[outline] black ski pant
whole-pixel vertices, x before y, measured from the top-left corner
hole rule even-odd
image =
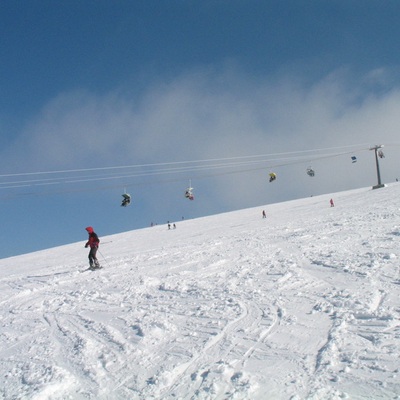
[[[88,257],[89,259],[90,266],[98,265],[98,261],[96,255],[97,251],[97,247],[91,247]]]

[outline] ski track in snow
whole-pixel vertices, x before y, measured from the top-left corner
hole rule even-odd
[[[266,206],[267,219],[261,220],[261,207],[178,223],[178,229],[168,231],[164,225],[105,238],[100,252],[107,256],[100,271],[86,271],[86,249],[82,249],[84,242],[13,258],[0,260],[1,316],[0,398],[7,399],[325,399],[400,399],[399,361],[400,357],[400,272],[399,268],[400,210],[398,203],[400,184],[377,190],[362,189],[335,194],[336,207],[329,208],[329,195]]]

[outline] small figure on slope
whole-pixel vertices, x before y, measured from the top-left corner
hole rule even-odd
[[[333,199],[330,199],[330,206],[333,207],[334,207],[334,203]]]
[[[97,234],[96,234],[91,226],[85,228],[89,235],[89,238],[86,244],[85,243],[85,248],[90,247],[90,251],[88,256],[90,268],[94,269],[96,268],[100,268],[100,265],[96,255],[100,240]]]

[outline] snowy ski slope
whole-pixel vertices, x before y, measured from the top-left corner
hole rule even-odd
[[[86,233],[82,225],[82,242],[16,257],[0,260],[1,315],[0,320],[0,399],[226,399],[400,399],[400,202],[400,183],[378,190],[367,188],[276,204],[177,223],[177,229],[168,230],[166,225],[105,237],[101,237],[100,260],[105,268],[95,272],[87,271]],[[328,206],[332,196],[336,207]],[[265,208],[267,219],[261,218]]]

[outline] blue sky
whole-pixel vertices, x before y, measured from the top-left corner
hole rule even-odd
[[[1,258],[86,239],[85,226],[92,225],[100,236],[158,224],[297,198],[376,184],[373,153],[367,149],[376,144],[385,144],[381,170],[383,181],[390,182],[398,178],[400,82],[399,23],[400,3],[396,1],[150,1],[4,1],[0,5],[0,133]],[[124,190],[134,198],[129,209],[118,206]],[[196,192],[192,203],[182,196],[190,181]],[[305,170],[311,163],[316,172],[315,178],[307,177]],[[272,171],[277,172],[278,180],[269,185],[267,174]],[[359,158],[355,165],[350,160],[352,153]]]

